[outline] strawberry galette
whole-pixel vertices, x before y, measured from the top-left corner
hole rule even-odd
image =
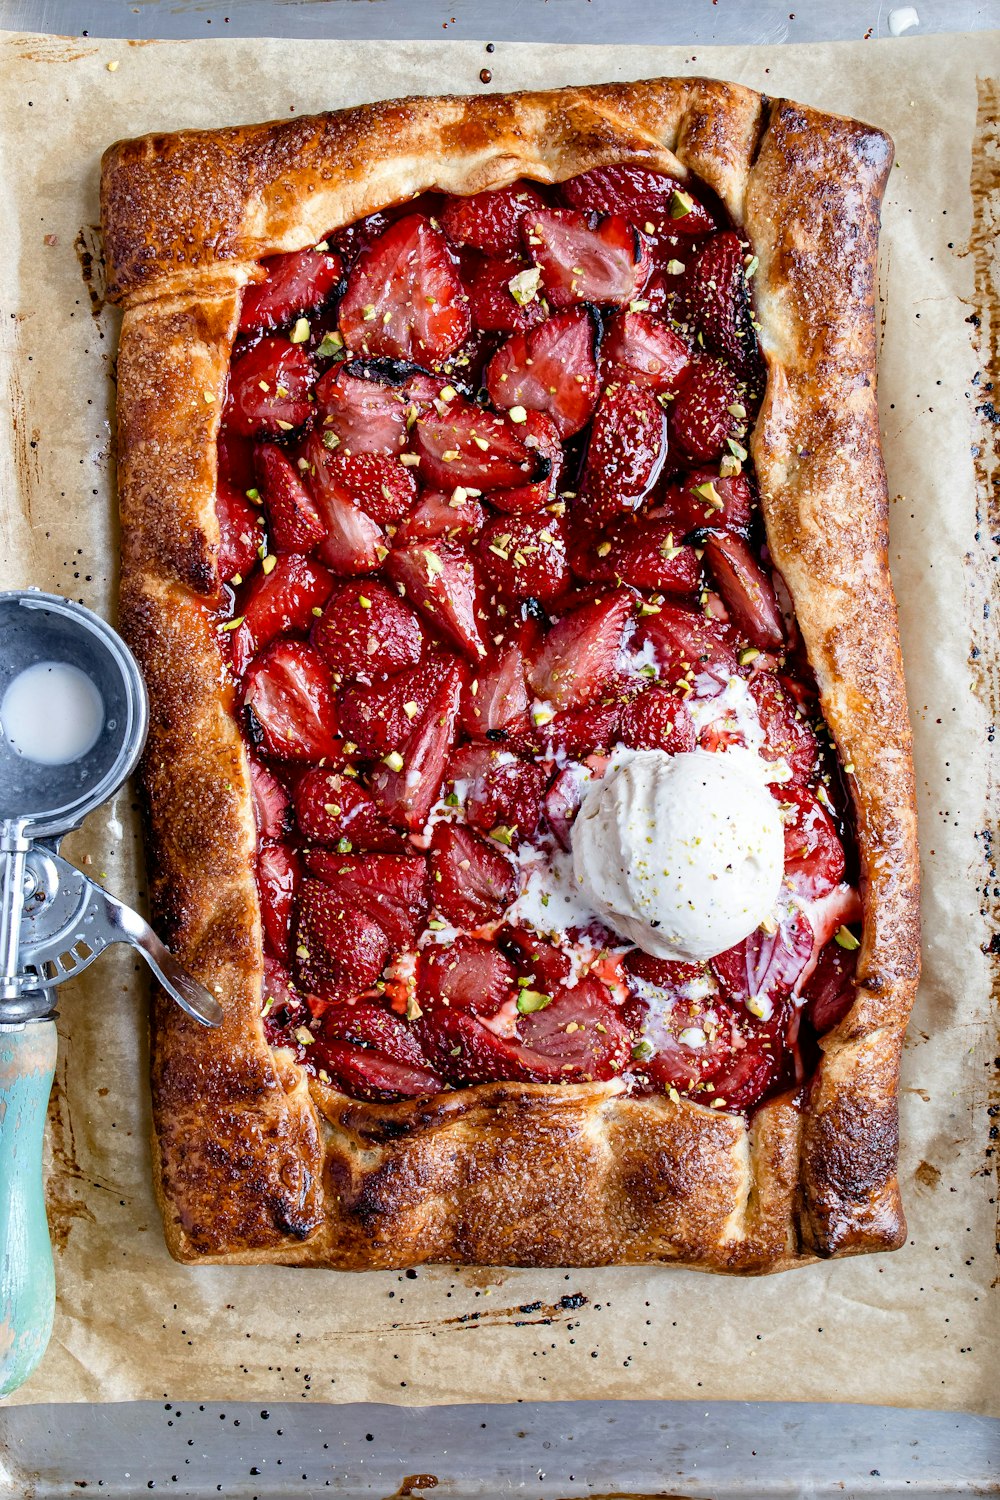
[[[113,292],[126,306],[119,366],[122,623],[151,684],[152,726],[144,772],[155,905],[173,943],[224,1002],[226,1025],[213,1037],[157,1005],[152,1053],[159,1188],[171,1251],[185,1260],[282,1260],[361,1268],[440,1260],[543,1264],[661,1261],[748,1272],[898,1244],[904,1232],[895,1177],[896,1067],[918,967],[912,769],[885,537],[886,505],[874,398],[873,289],[878,207],[892,148],[876,130],[710,81],[663,81],[541,95],[401,102],[285,124],[121,143],[104,160],[104,210]]]

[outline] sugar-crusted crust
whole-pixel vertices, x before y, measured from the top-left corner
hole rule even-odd
[[[161,999],[155,1001],[152,1053],[157,1186],[170,1251],[184,1261],[279,1261],[351,1268],[397,1267],[431,1260],[540,1265],[666,1261],[717,1271],[768,1272],[822,1257],[897,1247],[906,1235],[896,1177],[898,1059],[920,967],[915,798],[895,608],[887,562],[887,500],[875,400],[874,292],[879,206],[893,151],[879,130],[714,80],[664,79],[523,95],[405,100],[260,126],[149,137],[112,146],[103,159],[102,204],[111,296],[125,306],[118,370],[119,482],[122,518],[121,626],[147,674],[153,713],[143,775],[153,907],[170,943],[224,1002],[222,1030],[206,1033]],[[265,1043],[260,1019],[261,945],[248,772],[213,639],[211,614],[216,593],[215,441],[241,293],[262,256],[307,246],[335,227],[431,187],[465,194],[526,177],[550,183],[606,163],[635,163],[705,180],[748,234],[761,263],[754,284],[769,385],[752,443],[770,548],[793,598],[829,724],[852,779],[860,844],[864,930],[856,1004],[823,1045],[822,1062],[804,1100],[773,1099],[747,1124],[687,1101],[627,1098],[614,1083],[556,1087],[500,1083],[379,1107],[331,1091]]]

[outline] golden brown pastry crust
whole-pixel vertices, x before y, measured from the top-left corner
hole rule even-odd
[[[822,1257],[897,1247],[906,1235],[896,1178],[898,1062],[919,971],[918,884],[913,776],[895,609],[887,563],[887,500],[875,400],[874,290],[880,202],[893,152],[881,131],[715,80],[662,79],[523,95],[403,100],[254,127],[149,137],[115,144],[103,158],[102,204],[111,296],[125,306],[118,371],[119,479],[122,519],[121,625],[149,680],[153,716],[143,773],[154,915],[185,962],[220,995],[227,1017],[220,1032],[205,1032],[160,998],[155,1002],[152,1054],[157,1185],[170,1252],[185,1261],[279,1261],[361,1269],[438,1261],[546,1265],[668,1261],[716,1271],[768,1272]],[[353,1101],[323,1085],[265,1042],[259,1013],[262,947],[252,856],[255,841],[247,766],[212,635],[216,591],[215,441],[241,293],[261,257],[310,245],[337,226],[432,187],[463,195],[523,177],[551,183],[607,163],[641,164],[708,183],[749,236],[761,263],[754,284],[769,386],[752,442],[770,548],[789,588],[841,758],[851,766],[861,860],[864,933],[856,1004],[822,1044],[823,1058],[803,1101],[781,1096],[759,1110],[751,1124],[685,1100],[627,1098],[616,1083],[563,1086],[493,1084],[386,1106]]]

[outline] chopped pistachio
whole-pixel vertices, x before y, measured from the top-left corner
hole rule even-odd
[[[674,276],[682,275],[686,268],[685,263],[678,259],[672,258],[668,260],[666,269],[668,274]]]
[[[525,423],[527,419],[527,412],[524,406],[520,405],[515,405],[509,409],[508,414],[510,420],[517,424]]]
[[[537,267],[532,267],[519,272],[509,280],[508,285],[512,298],[521,306],[525,306],[536,298],[540,290],[541,282],[541,270]]]
[[[848,927],[842,925],[834,935],[836,943],[842,948],[848,951],[853,951],[859,948],[860,942],[858,938],[852,933]]]
[[[719,511],[724,509],[724,501],[715,488],[713,480],[708,481],[691,486],[691,493],[708,504],[714,510]]]
[[[748,665],[759,657],[760,653],[759,649],[749,646],[740,649],[738,653],[738,663],[742,666]]]
[[[674,189],[671,195],[669,206],[670,217],[675,220],[685,217],[691,212],[694,206],[694,201],[690,195],[679,189]]]
[[[316,351],[318,356],[324,358],[332,358],[339,354],[344,348],[344,341],[339,331],[332,331],[325,334]]]
[[[512,844],[515,830],[511,827],[503,825],[498,825],[490,831],[489,837],[509,848]]]
[[[278,560],[274,554],[268,554],[262,560],[262,569],[265,575],[269,575],[274,569]]]
[[[517,997],[516,1006],[519,1014],[531,1014],[541,1010],[548,1006],[552,1000],[551,995],[529,988],[523,988]]]
[[[383,756],[383,762],[391,771],[398,772],[403,769],[404,763],[403,757],[399,751],[392,751]]]
[[[301,344],[306,342],[309,338],[311,330],[309,320],[304,317],[299,317],[296,321],[289,335],[289,339],[292,344]]]

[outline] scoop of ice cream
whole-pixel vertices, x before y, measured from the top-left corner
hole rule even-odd
[[[572,829],[573,866],[581,893],[608,927],[655,957],[683,961],[704,961],[743,940],[774,908],[783,875],[784,846],[780,810],[743,750],[669,755],[658,749],[619,754],[607,774],[588,791]]]

